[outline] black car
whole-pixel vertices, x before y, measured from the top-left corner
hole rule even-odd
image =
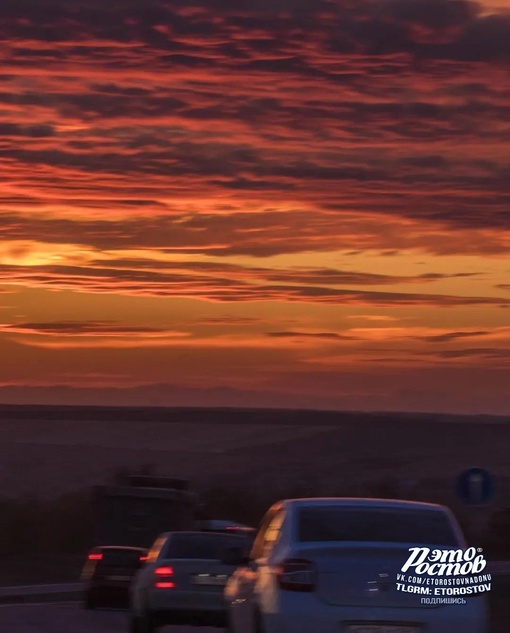
[[[134,576],[146,560],[148,551],[142,548],[122,546],[99,546],[92,549],[89,553],[81,577],[85,584],[84,591],[84,606],[88,609],[93,609],[97,607],[125,607],[128,603],[128,589]]]

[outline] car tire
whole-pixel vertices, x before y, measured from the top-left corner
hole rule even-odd
[[[229,612],[227,608],[225,615],[225,633],[234,633],[234,630],[231,618]]]
[[[257,609],[254,614],[254,629],[255,633],[264,633],[265,630],[261,614]]]
[[[84,597],[83,605],[85,609],[90,610],[92,610],[96,608],[96,602],[94,599],[91,591],[87,591]]]
[[[137,616],[131,615],[129,623],[129,633],[155,633],[157,629],[154,623],[153,619],[150,612],[145,612],[142,616]]]
[[[138,633],[138,620],[134,615],[130,614],[129,619],[128,629],[128,633]]]

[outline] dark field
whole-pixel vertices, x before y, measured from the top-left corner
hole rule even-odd
[[[455,503],[453,492],[455,477],[464,468],[478,466],[490,469],[500,481],[496,506],[510,502],[510,418],[424,415],[348,413],[275,410],[189,409],[2,406],[0,410],[0,483],[5,496],[29,494],[48,497],[106,481],[118,469],[150,464],[161,475],[188,477],[199,488],[215,482],[232,481],[245,482],[260,489],[299,482],[319,485],[324,493],[345,490],[346,494],[361,494],[367,486],[399,485],[403,494],[419,495],[423,486],[440,489],[444,497]]]

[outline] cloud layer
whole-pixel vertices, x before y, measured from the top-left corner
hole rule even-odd
[[[508,367],[508,335],[501,332],[509,306],[510,190],[510,11],[472,0],[178,0],[125,0],[113,3],[96,0],[2,0],[0,27],[2,59],[0,74],[0,351],[23,357],[2,380],[34,381],[43,356],[58,383],[67,365],[75,375],[99,375],[106,360],[97,350],[116,349],[107,373],[114,377],[138,344],[142,350],[126,381],[137,385],[153,361],[142,349],[190,350],[186,380],[214,388],[218,365],[241,392],[254,377],[261,392],[277,378],[289,393],[301,388],[293,373],[322,370],[332,377],[346,363],[361,373],[368,362],[397,367],[454,365],[472,369],[458,388],[466,393],[476,381],[478,365]],[[175,382],[175,357],[166,357],[164,381]]]

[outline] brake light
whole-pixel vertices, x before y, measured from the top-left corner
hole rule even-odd
[[[172,567],[159,567],[155,569],[154,573],[158,576],[173,576],[174,572]]]
[[[88,555],[88,560],[102,560],[103,556],[103,554],[101,553],[92,553]]]
[[[148,556],[147,555],[143,555],[141,556],[140,557],[140,562],[146,562],[148,560]]]
[[[174,573],[173,568],[168,566],[158,567],[153,571],[157,579],[153,585],[157,588],[174,588],[175,584],[172,580]]]
[[[277,570],[277,580],[281,589],[292,591],[310,592],[314,591],[316,584],[316,569],[314,564],[308,560],[300,559],[288,559],[283,561]]]

